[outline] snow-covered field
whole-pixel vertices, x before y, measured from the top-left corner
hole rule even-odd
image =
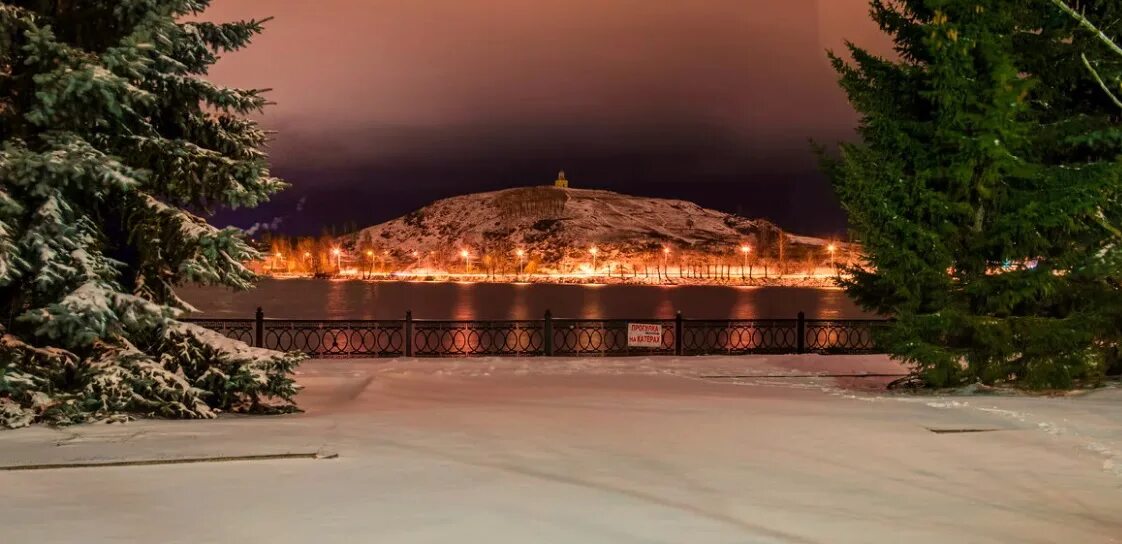
[[[880,357],[779,356],[627,359],[485,359],[441,361],[314,361],[302,367],[304,415],[269,418],[233,417],[204,422],[147,421],[56,430],[40,427],[0,433],[0,465],[305,453],[339,454],[335,459],[303,459],[0,472],[4,501],[0,517],[4,542],[417,542],[556,543],[983,542],[1122,542],[1122,388],[1108,388],[1084,395],[1051,398],[1018,396],[902,396],[881,390],[901,368]]]

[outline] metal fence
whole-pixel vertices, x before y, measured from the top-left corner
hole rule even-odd
[[[306,320],[266,319],[260,307],[254,319],[193,319],[189,321],[254,346],[283,351],[298,351],[317,358],[404,357],[690,355],[822,353],[848,354],[877,352],[873,331],[885,324],[884,320],[854,319],[806,319],[801,311],[795,319],[685,319],[679,312],[674,319],[582,319],[554,318],[549,311],[539,320],[415,320],[409,312],[402,320]],[[628,323],[658,324],[662,330],[662,345],[656,348],[628,346]]]

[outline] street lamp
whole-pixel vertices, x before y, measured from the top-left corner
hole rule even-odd
[[[368,259],[368,265],[367,270],[365,273],[367,279],[372,279],[373,275],[374,265],[374,254],[372,250],[367,250],[366,255]]]
[[[337,273],[341,274],[341,260],[342,250],[337,247],[332,249],[332,254],[336,257],[337,265]]]
[[[597,256],[599,251],[596,246],[592,246],[589,251],[592,257],[592,272],[594,276],[597,269]]]
[[[464,259],[465,265],[465,275],[469,273],[470,269],[469,261],[470,257],[470,254],[468,250],[464,249],[460,251],[460,256]]]
[[[834,243],[830,243],[827,247],[827,251],[829,252],[830,256],[830,260],[831,268],[836,272],[837,270],[835,258],[835,253],[837,249]]]
[[[751,251],[751,246],[745,244],[740,247],[743,259],[742,264],[742,279],[744,279],[744,270],[747,266],[748,257]],[[751,277],[751,274],[748,276]]]
[[[519,261],[519,271],[518,275],[521,276],[524,269],[523,264],[525,253],[523,249],[520,248],[515,251]]]

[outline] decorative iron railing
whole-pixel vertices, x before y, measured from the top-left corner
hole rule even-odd
[[[687,320],[683,326],[682,353],[692,355],[759,353],[797,353],[805,350],[805,344],[799,344],[800,319],[758,319],[754,320]]]
[[[565,356],[611,356],[669,354],[675,354],[676,320],[652,319],[550,319],[551,325],[552,355]],[[628,323],[660,324],[662,332],[662,346],[657,348],[645,347],[629,347],[628,342]]]
[[[260,320],[248,319],[188,319],[184,320],[195,324],[220,333],[227,337],[255,346],[261,346],[261,339],[254,332],[260,329]]]
[[[406,353],[404,332],[400,321],[352,321],[276,320],[262,320],[261,341],[255,345],[280,351],[300,351],[315,357],[399,357]]]
[[[539,355],[543,353],[544,339],[543,335],[544,325],[542,321],[452,321],[406,320],[406,324],[411,324],[411,356],[422,357],[474,356],[520,356]]]
[[[794,319],[685,319],[679,314],[673,319],[581,319],[553,318],[549,311],[540,320],[505,320],[483,321],[413,319],[410,312],[401,320],[307,320],[267,319],[259,308],[255,319],[193,319],[189,321],[254,346],[283,351],[299,351],[318,358],[524,356],[598,356],[829,353],[876,353],[875,330],[888,321],[861,319],[808,319],[801,313]],[[635,323],[660,325],[663,343],[657,347],[633,347],[628,340],[628,325]]]
[[[804,342],[806,350],[812,352],[875,352],[876,348],[874,336],[877,328],[885,326],[888,321],[882,320],[805,320]]]

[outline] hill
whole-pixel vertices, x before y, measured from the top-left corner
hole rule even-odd
[[[741,246],[752,246],[751,259],[758,264],[779,258],[782,235],[784,260],[825,259],[826,240],[782,233],[780,228],[766,220],[750,219],[705,208],[688,201],[631,196],[603,190],[526,187],[446,198],[404,216],[343,237],[342,243],[358,255],[368,251],[387,252],[397,260],[414,260],[413,268],[441,268],[463,263],[461,251],[468,251],[474,266],[505,269],[517,261],[516,252],[521,249],[528,265],[539,269],[567,273],[591,265],[591,248],[596,247],[598,266],[654,266],[668,258],[677,263],[704,260],[706,265],[742,263]]]

